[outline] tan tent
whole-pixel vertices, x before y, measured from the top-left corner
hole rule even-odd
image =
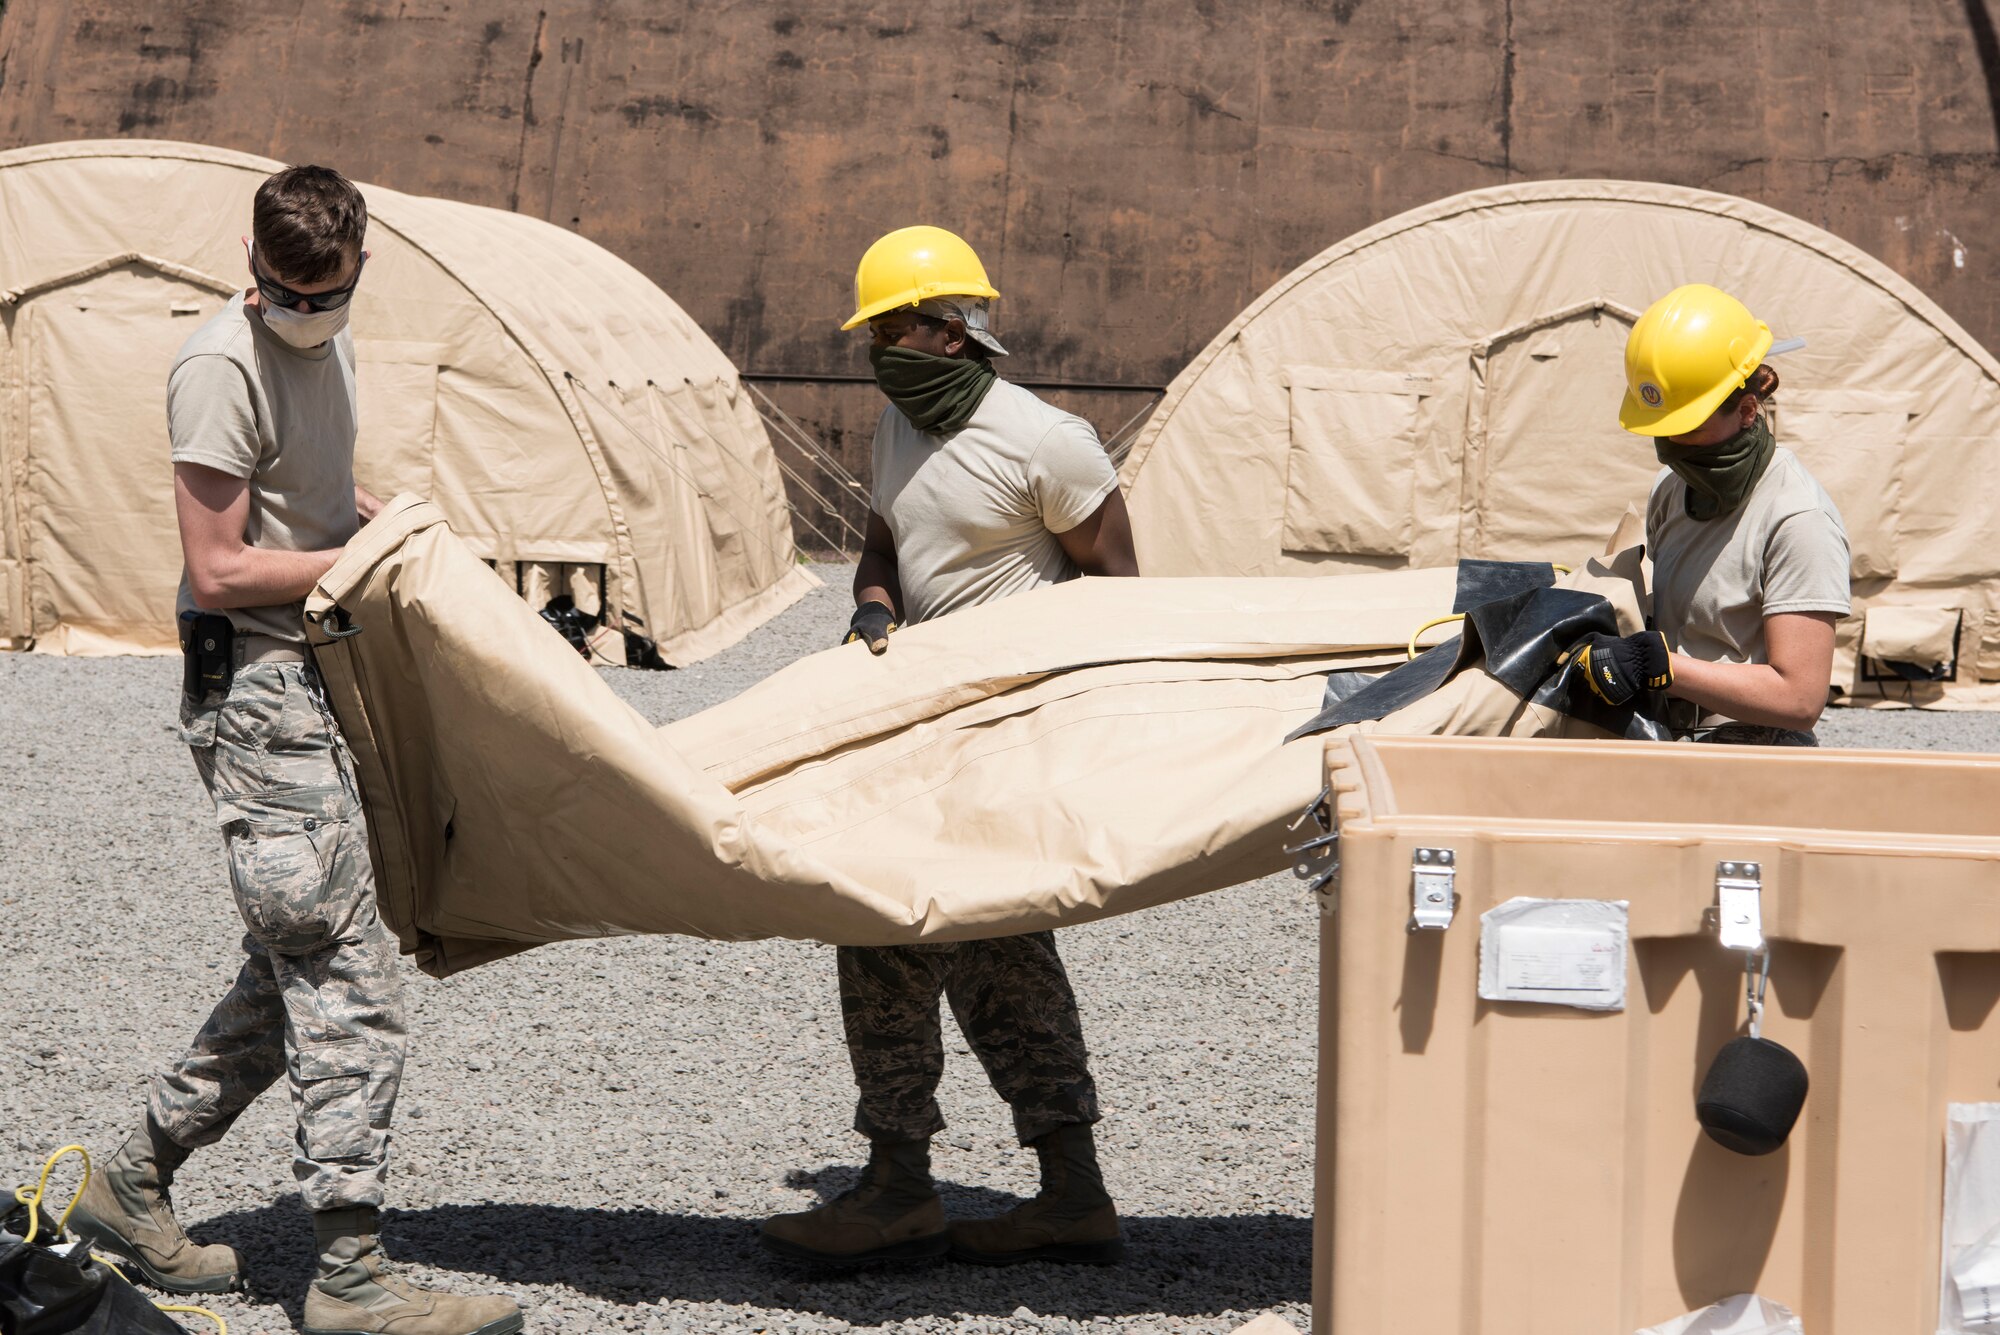
[[[1081,922],[1235,884],[1285,866],[1286,825],[1318,791],[1323,739],[1285,737],[1320,710],[1329,671],[1400,664],[1410,632],[1454,601],[1451,569],[1304,580],[1084,580],[1031,592],[901,631],[886,656],[852,644],[814,654],[721,706],[654,729],[466,552],[434,506],[404,499],[362,533],[308,602],[318,662],[360,773],[383,916],[423,968],[443,975],[545,941],[633,932],[669,932],[732,939],[778,935],[866,945],[990,936]],[[1431,693],[1360,729],[1394,732],[1604,736],[1589,725],[1524,700],[1472,665]],[[1564,582],[1603,602],[1617,629],[1639,625],[1636,554],[1624,565],[1580,569]]]
[[[1843,623],[1835,682],[1852,699],[1999,706],[2000,649],[2000,365],[1930,300],[1882,264],[1823,230],[1741,198],[1669,186],[1615,181],[1561,181],[1472,191],[1399,216],[1337,244],[1301,266],[1259,298],[1177,377],[1123,465],[1142,565],[1148,574],[1291,574],[1444,565],[1462,556],[1567,561],[1598,550],[1629,504],[1642,504],[1658,467],[1647,444],[1617,427],[1624,339],[1639,311],[1678,283],[1704,280],[1736,293],[1780,334],[1805,337],[1806,349],[1782,357],[1775,428],[1835,496],[1850,531],[1857,616]],[[1953,677],[1952,685],[1906,678],[1927,673]]]
[[[643,275],[590,241],[530,217],[367,186],[370,257],[354,314],[361,423],[356,475],[381,497],[408,491],[435,499],[475,554],[496,565],[537,608],[564,592],[609,625],[596,641],[623,661],[622,629],[654,639],[668,663],[688,662],[726,646],[799,597],[814,581],[797,563],[776,457],[731,364],[680,308]],[[281,163],[201,146],[149,141],[59,143],[0,154],[0,645],[64,653],[160,652],[173,646],[172,599],[180,564],[164,424],[164,382],[176,349],[247,278],[243,244],[255,186]]]

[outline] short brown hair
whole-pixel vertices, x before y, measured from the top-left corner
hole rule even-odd
[[[1778,389],[1780,383],[1778,373],[1767,364],[1760,364],[1748,377],[1745,384],[1728,395],[1721,405],[1721,410],[1734,410],[1746,395],[1755,395],[1761,402],[1768,402]]]
[[[303,284],[319,283],[335,276],[346,262],[359,252],[367,223],[367,207],[358,189],[338,172],[315,164],[288,167],[267,178],[257,189],[253,207],[253,243],[262,265],[271,278]]]

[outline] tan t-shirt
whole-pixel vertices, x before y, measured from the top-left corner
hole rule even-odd
[[[188,338],[178,354],[168,381],[167,401],[172,461],[203,465],[250,481],[245,541],[253,547],[311,552],[343,546],[358,529],[352,470],[357,418],[352,337],[346,330],[319,348],[296,350],[266,329],[260,316],[245,309],[240,294]],[[229,610],[238,630],[303,641],[303,600],[286,605]],[[196,608],[184,568],[178,600],[179,611]]]
[[[1686,483],[1664,468],[1655,482],[1647,512],[1647,540],[1653,563],[1654,622],[1672,649],[1709,662],[1768,663],[1763,620],[1768,615],[1791,612],[1850,613],[1849,550],[1843,523],[1834,502],[1790,451],[1780,446],[1748,499],[1732,516],[1700,522],[1685,513]]]
[[[893,536],[906,618],[913,623],[1079,575],[1056,537],[1092,516],[1117,487],[1116,472],[1091,426],[1006,380],[997,380],[963,428],[942,436],[919,432],[893,404],[884,410],[873,442],[873,509],[884,518]]]

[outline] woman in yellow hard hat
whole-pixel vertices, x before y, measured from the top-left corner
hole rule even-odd
[[[1619,422],[1632,433],[1652,437],[1663,469],[1653,487],[1646,515],[1647,546],[1653,561],[1653,628],[1628,637],[1592,636],[1578,654],[1581,679],[1607,703],[1624,704],[1640,689],[1665,689],[1675,730],[1706,741],[1816,746],[1812,730],[1825,705],[1831,680],[1835,623],[1850,612],[1848,542],[1837,507],[1794,454],[1776,444],[1763,407],[1779,387],[1779,375],[1763,360],[1775,350],[1771,330],[1733,297],[1709,285],[1690,283],[1657,300],[1632,329],[1625,351],[1627,386]]]

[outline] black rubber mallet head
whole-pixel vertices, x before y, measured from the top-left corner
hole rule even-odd
[[[1703,1081],[1696,1099],[1697,1117],[1710,1139],[1739,1154],[1755,1156],[1771,1153],[1784,1144],[1802,1109],[1809,1083],[1805,1066],[1793,1052],[1776,1042],[1759,1037],[1738,1037],[1719,1050]]]

